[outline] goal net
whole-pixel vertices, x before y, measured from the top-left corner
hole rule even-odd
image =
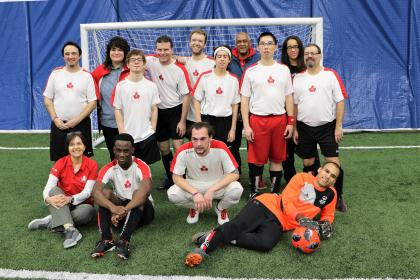
[[[238,32],[245,31],[249,34],[254,46],[260,33],[264,31],[270,31],[277,37],[279,48],[275,55],[276,60],[280,60],[281,52],[281,45],[284,39],[289,36],[294,35],[298,36],[302,41],[304,45],[311,43],[317,43],[322,49],[323,45],[323,33],[322,18],[260,18],[258,19],[229,19],[195,20],[152,21],[134,22],[80,24],[81,34],[82,60],[84,68],[91,71],[96,67],[103,62],[106,55],[106,46],[109,40],[115,36],[120,36],[124,38],[128,41],[131,48],[141,49],[147,54],[151,54],[155,52],[155,40],[162,35],[166,35],[172,38],[174,45],[174,54],[182,56],[190,56],[191,52],[189,46],[189,35],[192,30],[199,28],[207,31],[207,41],[205,49],[206,54],[211,55],[214,47],[221,45],[228,45],[234,48],[235,42],[235,36]],[[99,144],[102,140],[97,132],[94,132],[95,145]],[[96,123],[96,116],[92,115],[94,130],[97,128]]]

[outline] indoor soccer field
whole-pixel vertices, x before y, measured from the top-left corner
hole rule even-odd
[[[92,274],[190,276],[241,278],[417,278],[420,274],[420,239],[418,223],[420,219],[418,183],[420,179],[420,132],[402,133],[355,133],[345,134],[341,150],[342,162],[345,172],[344,194],[349,206],[348,213],[336,212],[333,237],[329,240],[322,242],[320,248],[311,255],[304,255],[296,251],[291,245],[290,233],[285,233],[280,242],[270,253],[260,253],[229,246],[216,251],[197,268],[187,268],[183,263],[185,255],[194,247],[190,240],[193,233],[210,229],[216,225],[216,215],[212,212],[202,214],[197,224],[187,225],[185,221],[187,211],[169,203],[165,192],[152,191],[156,206],[156,217],[152,224],[135,232],[131,243],[132,253],[129,261],[120,261],[113,252],[95,261],[89,255],[99,237],[94,220],[89,226],[80,228],[83,238],[76,247],[66,250],[62,249],[62,236],[46,231],[28,232],[27,225],[30,220],[47,215],[47,210],[42,201],[42,193],[51,165],[48,159],[48,134],[0,134],[0,176],[3,185],[0,222],[2,226],[0,233],[1,253],[0,277],[4,277],[13,271],[22,278],[23,270],[36,271],[47,279],[77,279],[81,274],[64,275],[61,271]],[[159,162],[152,166],[154,186],[158,186],[164,173]],[[94,157],[102,167],[109,157],[106,150],[97,148]],[[240,202],[230,213],[232,218],[246,202],[247,190]],[[246,190],[248,186],[246,165],[241,180]],[[297,157],[297,167],[301,163]],[[93,279],[103,279],[100,275]],[[247,157],[243,150],[242,158]]]

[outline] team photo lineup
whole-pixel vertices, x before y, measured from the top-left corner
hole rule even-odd
[[[203,29],[193,29],[189,35],[190,57],[174,53],[174,41],[166,35],[156,37],[154,54],[132,48],[124,37],[114,36],[107,43],[104,61],[90,73],[80,66],[82,49],[76,42],[68,41],[61,50],[65,65],[52,70],[43,92],[45,108],[51,118],[50,135],[50,159],[53,165],[41,196],[49,214],[43,218],[29,217],[28,230],[48,230],[62,235],[65,250],[75,246],[82,240],[83,226],[97,220],[99,241],[92,245],[91,258],[99,258],[114,250],[119,259],[126,260],[130,257],[130,240],[136,230],[151,223],[160,223],[155,219],[155,211],[159,211],[159,201],[152,198],[152,190],[166,192],[168,201],[184,209],[186,217],[179,217],[185,225],[198,223],[202,212],[213,212],[219,226],[203,225],[203,231],[186,238],[196,245],[183,259],[187,267],[197,267],[214,251],[224,244],[267,253],[276,246],[284,232],[292,231],[292,245],[303,253],[313,253],[323,240],[332,237],[335,211],[347,212],[348,208],[343,195],[344,173],[338,147],[343,137],[343,120],[347,92],[339,74],[333,69],[322,66],[322,50],[315,42],[304,45],[298,36],[289,36],[282,42],[270,31],[261,32],[254,41],[247,32],[237,32],[234,41],[215,47],[212,54],[204,53],[208,35]],[[96,110],[99,131],[103,134],[110,162],[100,167],[93,157],[91,113]],[[149,166],[161,161],[166,175],[162,182],[152,181],[153,175]],[[229,208],[239,203],[241,199],[248,202],[235,216],[229,216]],[[246,141],[246,158],[240,154],[242,138]],[[268,169],[270,182],[263,181],[265,164]],[[244,176],[240,167],[247,163],[249,176]],[[279,52],[281,59],[277,61],[274,54]],[[303,163],[295,163],[295,154]]]

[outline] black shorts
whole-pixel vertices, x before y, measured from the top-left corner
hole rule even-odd
[[[303,159],[307,159],[315,157],[317,150],[317,144],[319,145],[322,153],[325,157],[338,157],[339,153],[339,149],[338,144],[335,140],[335,129],[336,121],[334,121],[320,126],[314,127],[309,126],[302,122],[297,121],[297,130],[299,135],[298,144],[295,151],[297,155]]]
[[[161,142],[166,141],[170,139],[183,139],[184,136],[180,136],[177,132],[177,126],[181,118],[182,110],[182,104],[175,107],[166,109],[158,109],[158,118],[156,130],[156,141]]]
[[[228,134],[230,130],[232,123],[232,116],[224,117],[218,117],[210,115],[201,115],[202,121],[208,123],[212,126],[214,130],[213,139],[215,139],[223,142],[228,146],[232,145],[232,143],[227,143]]]
[[[159,148],[157,143],[155,134],[153,134],[146,139],[142,141],[135,143],[134,146],[135,149],[133,155],[138,158],[145,162],[145,163],[149,165],[161,160]]]
[[[153,203],[147,197],[146,201],[143,206],[140,210],[142,213],[141,219],[140,220],[138,226],[139,227],[150,224],[153,221],[155,212],[153,205]],[[111,200],[115,205],[121,206],[125,206],[132,200],[122,200],[118,198],[114,193]],[[124,225],[124,223],[119,223],[119,227],[120,226]]]
[[[92,136],[91,123],[90,117],[88,117],[83,120],[76,126],[72,128],[64,130],[60,130],[53,122],[51,122],[50,143],[50,161],[56,161],[62,157],[69,154],[66,148],[66,139],[68,133],[76,131],[80,131],[84,137],[86,141],[86,149],[84,154],[89,157],[93,156],[92,140]]]

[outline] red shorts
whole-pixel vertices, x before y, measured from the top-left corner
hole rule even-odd
[[[254,142],[248,142],[248,163],[254,163],[252,164],[262,165],[267,163],[268,158],[271,162],[280,163],[286,160],[286,140],[283,135],[287,124],[287,119],[285,114],[281,115],[276,115],[264,116],[250,115],[250,126],[254,133]]]

